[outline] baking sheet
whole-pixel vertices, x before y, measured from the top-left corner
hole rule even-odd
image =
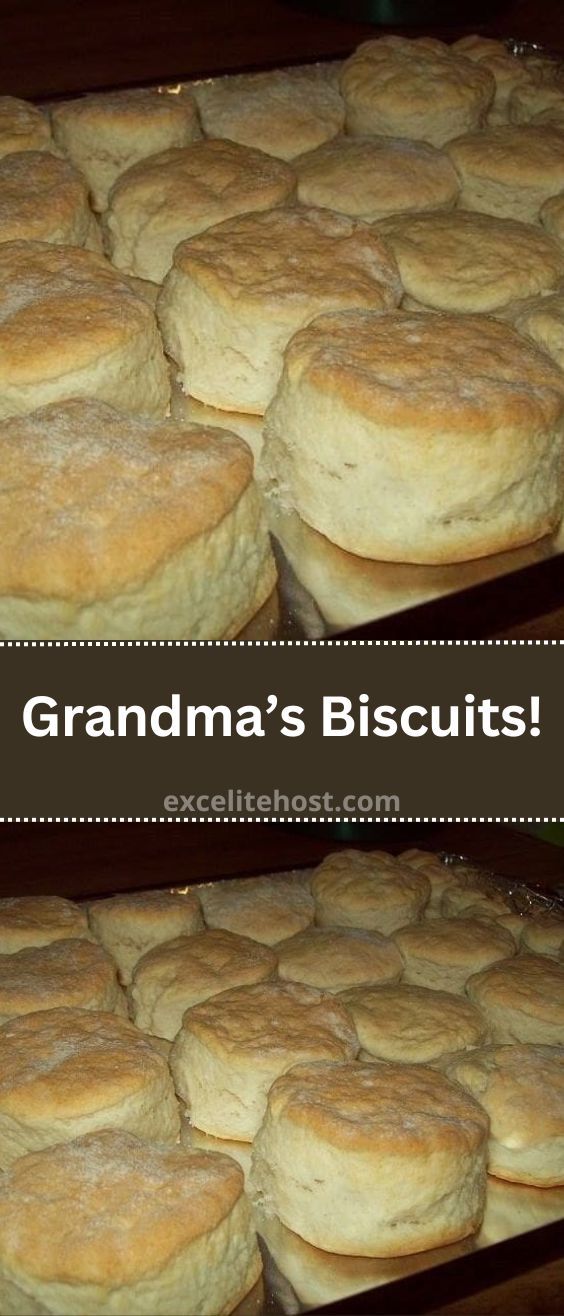
[[[506,1182],[489,1176],[485,1215],[480,1231],[472,1237],[445,1247],[399,1258],[377,1259],[347,1257],[324,1252],[306,1242],[287,1228],[275,1217],[266,1217],[261,1209],[253,1210],[264,1262],[264,1275],[238,1312],[239,1316],[291,1316],[388,1285],[468,1255],[479,1254],[495,1245],[564,1219],[564,1187],[542,1189]],[[462,879],[503,890],[515,912],[525,915],[548,910],[564,914],[564,893],[500,876],[469,856],[444,853],[439,856]],[[237,1160],[247,1177],[251,1159],[251,1144],[217,1139],[192,1128],[185,1113],[182,1138],[185,1144],[229,1154]],[[271,875],[303,881],[308,879],[313,869],[305,868]],[[212,885],[207,882],[173,889],[177,892]],[[217,879],[231,882],[238,879]]]

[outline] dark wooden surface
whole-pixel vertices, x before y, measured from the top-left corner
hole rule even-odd
[[[0,828],[0,894],[5,895],[49,892],[76,897],[120,890],[171,884],[179,885],[216,876],[259,873],[319,863],[326,853],[339,847],[329,827],[310,826],[298,831],[278,824],[235,824],[218,822],[186,824],[117,824],[5,825]],[[533,837],[496,824],[384,825],[364,828],[361,839],[345,843],[398,851],[411,845],[466,854],[491,866],[504,875],[552,886],[564,882],[564,850]]]
[[[361,40],[379,30],[367,24],[311,14],[286,5],[280,0],[159,0],[27,0],[0,0],[0,92],[32,97],[145,82],[344,55]],[[564,47],[564,7],[561,0],[508,0],[504,10],[487,24],[457,24],[457,5],[453,3],[453,26],[447,30],[427,27],[439,35],[454,36],[474,28]]]

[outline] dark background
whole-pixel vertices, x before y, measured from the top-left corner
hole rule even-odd
[[[50,893],[74,897],[115,892],[119,890],[183,884],[216,877],[264,873],[318,864],[324,856],[342,845],[388,849],[396,853],[412,845],[470,856],[505,876],[546,887],[560,887],[564,881],[564,852],[557,847],[499,824],[377,824],[358,827],[354,840],[340,838],[336,828],[328,825],[292,827],[282,824],[247,824],[218,822],[186,824],[88,824],[5,825],[0,827],[0,895]]]
[[[274,0],[90,0],[0,0],[0,93],[31,97],[193,76],[210,73],[347,55],[360,40],[381,31],[366,23],[315,13]],[[433,3],[420,0],[421,23],[425,30],[452,37],[477,29],[495,35],[516,37],[564,49],[564,6],[561,0],[509,0],[501,6],[492,2],[487,22],[468,19],[469,4],[453,0],[448,29],[433,22]],[[403,29],[407,35],[417,35],[415,28]]]

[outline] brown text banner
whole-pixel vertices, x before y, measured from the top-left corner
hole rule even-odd
[[[0,645],[0,710],[3,745],[1,818],[155,818],[359,819],[538,818],[564,816],[561,763],[563,738],[562,647],[557,644],[391,642],[359,644],[330,642],[313,644],[95,645]]]

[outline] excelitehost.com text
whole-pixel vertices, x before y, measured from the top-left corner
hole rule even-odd
[[[168,794],[163,798],[164,811],[170,814],[267,815],[337,815],[350,817],[394,813],[401,812],[400,799],[396,793],[347,795],[339,799],[329,792],[307,795],[302,794],[288,795],[276,790],[272,793],[257,794],[234,788],[223,794],[183,794]]]

